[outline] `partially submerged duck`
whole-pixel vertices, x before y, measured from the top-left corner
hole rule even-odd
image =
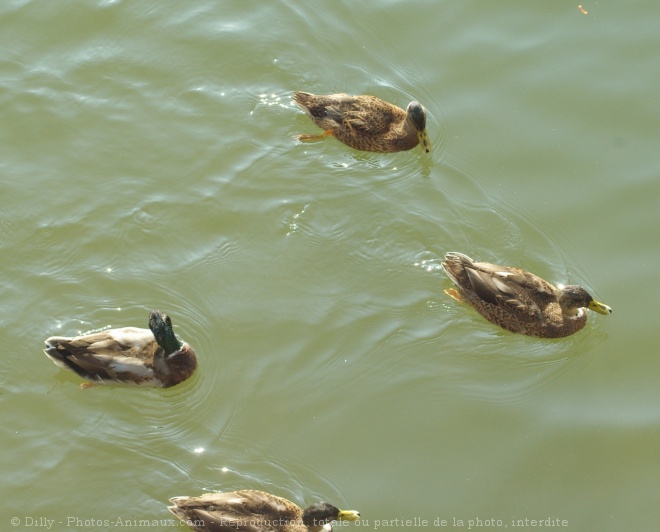
[[[332,521],[353,521],[359,519],[359,513],[355,511],[343,511],[328,503],[317,503],[303,509],[289,500],[259,490],[241,490],[224,493],[209,493],[196,497],[175,497],[169,500],[174,505],[167,508],[196,532],[328,532],[332,530]]]
[[[490,322],[515,333],[547,338],[557,338],[571,335],[584,327],[587,319],[587,308],[605,316],[613,311],[610,307],[597,301],[581,286],[571,285],[559,288],[531,273],[521,269],[496,265],[484,262],[476,262],[462,253],[452,252],[446,254],[442,266],[457,288],[445,289],[446,293],[456,300],[468,303]]]
[[[149,319],[149,329],[129,327],[108,330],[96,333],[74,337],[62,337],[54,336],[47,339],[45,353],[59,367],[73,371],[88,381],[80,385],[84,388],[95,384],[124,383],[165,388],[176,385],[190,377],[196,369],[197,361],[193,349],[186,343],[179,340],[174,333],[170,317],[157,310],[152,310]]]
[[[320,135],[300,135],[296,138],[302,141],[317,140],[331,135],[347,145],[358,150],[377,152],[394,152],[408,150],[420,144],[425,152],[430,152],[431,146],[426,129],[426,111],[420,103],[415,101],[411,102],[405,111],[398,107],[373,96],[365,95],[354,96],[346,94],[316,95],[305,92],[294,92],[294,100],[310,117],[315,124],[325,131]]]

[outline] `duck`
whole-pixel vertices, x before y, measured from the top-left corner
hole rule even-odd
[[[430,152],[431,146],[426,129],[426,110],[418,101],[411,101],[405,110],[372,95],[359,95],[355,96],[342,93],[326,95],[316,95],[306,92],[293,92],[294,100],[309,116],[316,125],[324,129],[324,133],[319,135],[297,135],[299,141],[309,141],[318,140],[332,135],[345,144],[357,150],[386,153],[410,150],[419,144],[426,153]]]
[[[332,532],[332,521],[354,521],[359,519],[359,512],[350,510],[340,510],[333,505],[325,502],[316,503],[304,509],[284,498],[260,490],[239,490],[230,492],[208,493],[195,497],[176,497],[169,499],[173,505],[167,508],[183,522],[197,532]]]
[[[195,353],[189,344],[179,340],[174,333],[170,317],[158,310],[152,310],[149,316],[149,329],[130,327],[119,328],[73,337],[54,336],[45,340],[46,348],[44,352],[55,364],[61,368],[73,371],[86,380],[80,387],[85,388],[99,384],[121,383],[155,387],[167,388],[183,382],[193,374],[197,366],[197,361]]]
[[[511,332],[543,338],[559,338],[571,335],[583,328],[587,320],[587,309],[603,315],[611,314],[612,310],[609,306],[595,300],[584,287],[577,285],[569,285],[558,288],[547,281],[525,270],[513,267],[500,266],[485,262],[477,262],[466,255],[458,252],[449,252],[445,256],[441,266],[457,287],[444,290],[450,297],[471,306],[488,321]]]

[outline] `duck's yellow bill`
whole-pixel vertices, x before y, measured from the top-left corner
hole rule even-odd
[[[344,511],[345,510],[340,510],[337,520],[348,521],[354,521],[358,520],[360,516],[359,512],[350,510]]]
[[[607,315],[613,312],[609,306],[594,300],[592,300],[588,306],[589,309],[600,314]]]
[[[423,150],[428,154],[431,150],[431,144],[427,134],[426,130],[422,130],[424,131],[419,131],[417,132],[419,143]]]

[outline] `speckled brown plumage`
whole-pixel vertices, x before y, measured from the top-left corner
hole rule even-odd
[[[169,316],[155,310],[150,313],[149,329],[129,327],[109,330],[75,337],[50,337],[45,341],[47,348],[43,351],[59,367],[73,371],[93,384],[125,383],[166,388],[177,384],[189,378],[194,372],[197,366],[196,355],[189,345],[178,340],[174,334]]]
[[[217,493],[207,493],[197,497],[175,497],[169,500],[174,505],[167,507],[170,511],[194,530],[199,532],[314,532],[322,530],[323,526],[335,520],[357,520],[360,513],[353,511],[343,511],[327,503],[318,503],[303,510],[293,502],[266,492],[255,490],[240,490],[231,492]]]
[[[426,111],[419,103],[414,101],[409,104],[406,111],[394,105],[373,96],[365,95],[353,96],[345,94],[317,95],[304,92],[294,92],[294,100],[310,117],[314,123],[326,132],[321,135],[298,135],[299,140],[314,140],[333,134],[338,140],[355,149],[376,152],[394,152],[412,149],[421,143],[423,150],[428,153],[431,148],[426,129]]]
[[[490,322],[510,331],[537,337],[556,338],[571,335],[584,327],[587,319],[587,308],[602,314],[612,313],[610,307],[594,300],[583,287],[575,285],[558,288],[537,276],[522,269],[500,266],[483,262],[476,262],[466,255],[456,252],[446,253],[442,266],[457,288],[444,291],[454,299],[468,303]]]

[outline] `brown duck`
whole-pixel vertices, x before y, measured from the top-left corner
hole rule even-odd
[[[303,509],[289,500],[259,490],[240,490],[231,492],[217,493],[207,493],[197,497],[175,497],[169,500],[174,504],[167,508],[181,520],[197,532],[327,532],[332,530],[331,521],[356,521],[360,514],[355,511],[343,511],[328,503],[317,503]]]
[[[296,138],[302,141],[317,140],[332,135],[350,147],[360,150],[376,152],[393,152],[409,150],[420,144],[425,152],[430,152],[431,147],[426,130],[426,112],[423,106],[415,101],[411,102],[405,111],[398,107],[373,96],[365,95],[354,96],[345,94],[316,95],[305,92],[294,92],[294,100],[310,117],[315,124],[325,130],[322,135],[300,135]]]
[[[571,335],[584,327],[587,319],[587,308],[605,316],[613,311],[610,307],[597,301],[581,286],[571,285],[559,288],[531,273],[521,269],[473,261],[470,257],[458,252],[446,253],[442,266],[458,289],[445,289],[446,293],[456,300],[467,303],[476,309],[488,321],[512,332],[546,338],[557,338]]]

